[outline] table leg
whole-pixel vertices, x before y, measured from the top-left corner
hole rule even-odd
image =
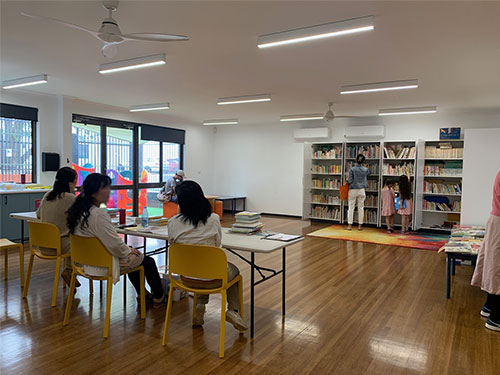
[[[20,220],[21,226],[21,243],[23,247],[24,250],[24,220]]]
[[[455,267],[456,269],[456,261],[457,260],[453,259],[452,266],[452,275],[455,276],[456,271]]]
[[[286,249],[285,246],[282,250],[282,310],[283,320],[285,316],[285,306],[286,296],[285,292],[286,272]]]
[[[447,263],[446,282],[446,298],[448,299],[450,298],[451,290],[451,263],[452,259],[448,254],[447,256]]]
[[[254,251],[251,254],[251,276],[250,274],[251,280],[250,307],[250,337],[253,338],[254,336],[254,289],[255,285],[254,280],[255,255]]]
[[[124,306],[126,303],[127,294],[126,291],[126,282],[127,276],[125,275],[123,275],[124,279],[123,280],[123,300]],[[127,244],[128,238],[127,234],[124,234],[124,240],[125,244]]]

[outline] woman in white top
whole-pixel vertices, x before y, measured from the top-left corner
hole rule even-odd
[[[220,220],[218,215],[212,212],[210,203],[205,197],[200,185],[193,181],[184,181],[176,187],[177,197],[180,210],[180,214],[170,219],[168,223],[168,239],[170,243],[197,244],[220,247],[222,235]],[[226,320],[240,331],[248,329],[246,324],[238,313],[239,302],[238,289],[238,285],[234,284],[227,291],[228,310],[226,314]],[[205,305],[209,302],[209,295],[197,295],[197,304],[193,321],[193,326],[200,326],[204,324]],[[189,286],[197,288],[209,289],[221,286],[221,280],[202,280],[189,278],[181,276],[184,283]],[[233,264],[228,262],[228,281],[233,280],[239,273],[239,269]]]
[[[75,170],[69,167],[63,167],[57,172],[52,190],[46,193],[42,200],[40,205],[37,210],[37,216],[41,221],[53,224],[59,228],[61,239],[61,252],[66,253],[70,251],[69,232],[66,222],[66,214],[68,210],[74,202],[75,196],[73,193],[75,190],[77,179],[77,174]],[[65,283],[69,286],[71,278],[72,270],[71,261],[69,257],[65,259],[65,268],[61,275]],[[56,249],[41,247],[40,250],[44,255],[56,255]],[[76,287],[81,286],[77,280]]]
[[[165,300],[160,277],[154,259],[125,244],[116,231],[107,212],[104,208],[99,208],[101,204],[107,203],[109,199],[111,180],[108,176],[97,173],[92,173],[85,178],[82,187],[82,191],[68,211],[67,223],[70,233],[86,237],[97,237],[113,257],[113,282],[118,283],[121,271],[140,266],[144,266],[145,277],[153,293],[147,293],[147,300],[157,303],[161,303]],[[97,276],[103,276],[107,274],[107,270],[100,267],[84,266],[85,272],[90,275]],[[140,294],[140,278],[139,271],[127,274],[138,295]]]

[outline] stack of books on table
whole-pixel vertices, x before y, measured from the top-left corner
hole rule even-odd
[[[481,226],[467,226],[455,225],[452,230],[450,238],[447,244],[443,246],[442,250],[449,253],[462,253],[477,254],[480,247],[483,241],[485,233],[485,228]]]
[[[149,220],[149,225],[152,226],[164,226],[168,224],[168,218],[167,218],[159,216],[155,217],[150,217]]]
[[[236,221],[232,226],[230,230],[232,232],[240,233],[251,234],[255,233],[261,230],[264,224],[260,222],[261,215],[259,213],[243,211],[235,215]]]

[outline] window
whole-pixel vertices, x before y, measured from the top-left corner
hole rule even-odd
[[[72,154],[73,168],[78,172],[78,178],[77,185],[80,186],[87,175],[96,172],[101,172],[101,126],[83,124],[73,123],[72,130]]]
[[[169,178],[173,176],[180,169],[182,169],[181,164],[181,145],[174,143],[163,143],[163,181],[165,181]]]
[[[131,129],[107,127],[106,132],[106,170],[107,174],[112,180],[112,185],[133,185],[133,132]]]
[[[10,182],[21,183],[23,174],[25,183],[32,183],[36,182],[36,166],[35,149],[36,141],[35,137],[36,131],[36,123],[38,119],[38,109],[34,108],[11,105],[2,103],[0,106],[0,182]]]

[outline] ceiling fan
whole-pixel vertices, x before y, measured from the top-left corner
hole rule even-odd
[[[329,109],[328,110],[325,114],[323,118],[325,121],[330,122],[334,120],[336,118],[358,118],[358,116],[350,116],[338,115],[338,116],[334,114],[332,109],[333,103],[334,102],[329,102],[328,105]]]
[[[23,16],[55,22],[56,22],[68,27],[87,32],[103,42],[104,44],[101,50],[104,57],[114,57],[117,53],[117,44],[127,41],[132,41],[136,40],[143,41],[155,41],[159,42],[180,41],[184,41],[188,40],[188,36],[170,34],[156,33],[138,33],[122,34],[118,25],[117,21],[112,18],[112,13],[117,10],[120,1],[103,1],[103,6],[108,12],[108,17],[103,20],[100,28],[97,32],[90,29],[53,18],[29,14],[25,13],[21,13]]]

